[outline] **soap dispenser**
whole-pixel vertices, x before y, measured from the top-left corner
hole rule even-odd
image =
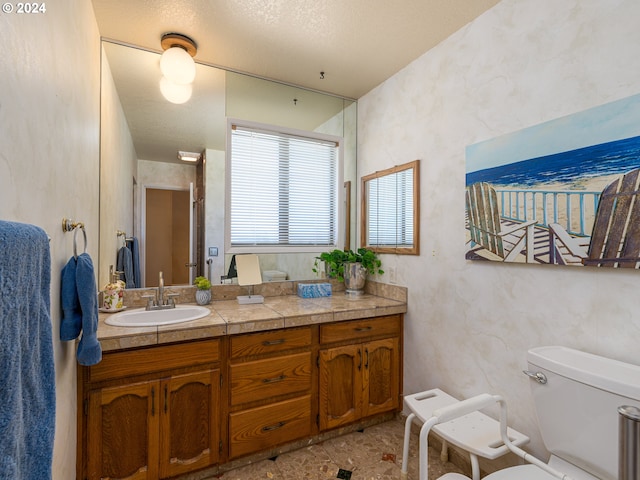
[[[124,309],[123,300],[125,282],[119,279],[119,275],[123,272],[114,271],[113,265],[110,265],[109,273],[110,281],[104,288],[103,297],[103,310],[108,311],[119,311]]]

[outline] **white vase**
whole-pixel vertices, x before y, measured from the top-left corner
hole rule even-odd
[[[197,289],[195,295],[197,304],[202,305],[206,305],[210,303],[211,299],[211,290],[203,290]]]
[[[362,295],[364,292],[364,288],[366,280],[367,270],[358,262],[353,263],[344,263],[344,272],[343,276],[347,295]]]

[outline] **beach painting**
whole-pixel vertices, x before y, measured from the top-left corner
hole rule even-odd
[[[577,266],[640,268],[640,99],[640,94],[626,98],[492,139],[468,146],[466,150],[466,187],[465,191],[466,259],[472,260]]]

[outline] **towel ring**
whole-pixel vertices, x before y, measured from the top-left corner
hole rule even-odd
[[[87,245],[87,239],[86,232],[83,224],[74,229],[74,237],[73,244],[74,258],[76,259],[78,258],[77,249],[77,234],[78,230],[81,230],[83,234],[84,240],[84,249],[83,253],[86,253]]]

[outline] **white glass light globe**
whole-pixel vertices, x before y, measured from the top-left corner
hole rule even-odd
[[[170,80],[175,84],[189,84],[193,82],[195,78],[196,72],[195,62],[189,53],[181,47],[171,47],[163,52],[160,61],[160,68],[164,76]]]
[[[160,90],[164,97],[170,102],[176,104],[182,104],[186,102],[191,98],[192,92],[192,84],[175,84],[164,76],[160,81]]]

